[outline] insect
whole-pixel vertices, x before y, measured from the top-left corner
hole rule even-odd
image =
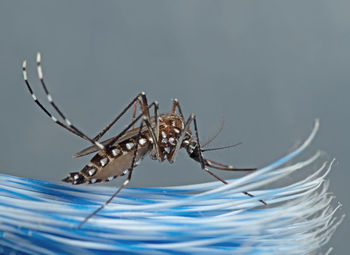
[[[173,100],[170,113],[159,114],[158,110],[159,108],[157,100],[149,104],[145,92],[140,93],[99,133],[95,137],[91,138],[84,133],[69,121],[62,111],[58,108],[48,90],[44,81],[41,63],[41,56],[38,52],[36,61],[38,76],[42,87],[47,97],[48,101],[54,109],[63,120],[63,122],[59,120],[48,111],[40,102],[34,93],[28,81],[26,67],[27,64],[25,59],[22,66],[24,81],[35,103],[56,123],[70,132],[78,136],[91,143],[91,146],[75,154],[74,157],[79,157],[95,153],[91,160],[78,172],[71,172],[62,181],[70,183],[75,185],[84,183],[91,184],[101,182],[108,182],[120,176],[127,175],[126,179],[116,192],[102,205],[96,210],[90,214],[79,224],[79,228],[92,217],[105,207],[130,181],[133,170],[144,157],[148,153],[152,159],[162,162],[166,160],[170,163],[173,163],[178,152],[182,147],[186,150],[190,158],[200,163],[201,168],[225,184],[227,184],[227,182],[212,172],[209,168],[221,170],[238,171],[253,171],[257,169],[253,168],[237,168],[233,166],[220,163],[203,157],[203,152],[209,150],[214,150],[233,147],[234,145],[219,148],[209,149],[203,149],[200,144],[196,117],[193,113],[186,120],[183,114],[178,99]],[[104,141],[100,142],[100,140],[111,127],[132,107],[132,120],[129,125],[117,135]],[[247,192],[242,192],[250,197],[254,196]],[[193,123],[194,132],[190,129]],[[266,205],[265,201],[259,200],[261,202]],[[139,126],[134,127],[139,121]],[[137,107],[140,111],[137,115]],[[153,110],[153,116],[150,115]]]

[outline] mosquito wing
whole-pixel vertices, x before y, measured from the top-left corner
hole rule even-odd
[[[73,155],[74,158],[81,157],[95,152],[100,150],[100,148],[95,145],[88,147],[78,152]],[[116,143],[120,143],[132,137],[137,136],[139,132],[139,128],[136,128],[128,131],[115,142]],[[116,136],[114,136],[102,142],[101,143],[101,144],[106,145],[113,140]],[[141,131],[141,133],[143,133],[147,131],[147,127],[144,126]]]

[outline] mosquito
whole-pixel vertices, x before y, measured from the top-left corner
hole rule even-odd
[[[91,138],[84,133],[74,125],[58,107],[50,94],[44,81],[41,63],[41,56],[38,52],[36,60],[38,78],[50,104],[62,119],[61,121],[49,112],[40,102],[34,93],[29,83],[27,75],[27,63],[25,59],[22,68],[25,83],[34,101],[41,109],[48,116],[57,124],[72,133],[91,143],[91,146],[75,154],[74,157],[79,157],[95,153],[91,160],[78,172],[71,172],[62,181],[76,185],[84,183],[89,184],[104,182],[108,182],[120,176],[127,175],[126,179],[113,195],[101,206],[82,220],[77,228],[79,228],[111,202],[118,194],[130,181],[134,169],[144,157],[148,153],[153,160],[166,161],[173,163],[178,152],[182,147],[186,150],[190,158],[200,163],[201,169],[205,171],[223,183],[228,184],[225,180],[213,173],[209,168],[221,170],[236,171],[253,171],[257,168],[237,168],[231,165],[223,164],[203,157],[203,152],[211,150],[217,150],[236,146],[232,145],[218,148],[207,149],[203,149],[200,143],[199,138],[196,116],[192,113],[186,120],[183,114],[179,101],[177,99],[173,99],[170,113],[160,114],[158,113],[159,106],[157,100],[149,104],[145,93],[141,92],[99,133],[95,137]],[[129,125],[117,135],[101,142],[99,141],[105,134],[126,112],[132,109],[132,120]],[[253,195],[247,192],[242,192],[247,195],[253,197]],[[194,135],[190,125],[193,124],[194,130]],[[259,200],[262,204],[267,205],[263,200]],[[140,123],[138,127],[135,127],[138,121]],[[153,117],[150,116],[153,110]]]

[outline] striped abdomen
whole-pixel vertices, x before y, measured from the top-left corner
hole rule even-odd
[[[106,150],[102,150],[96,154],[86,166],[79,172],[72,172],[64,179],[61,181],[68,182],[74,184],[78,184],[87,183],[91,184],[103,181],[106,182],[110,181],[119,176],[124,175],[131,166],[132,160],[134,156],[134,152],[136,147],[136,140],[133,138],[131,138],[126,140],[121,143],[115,145]],[[138,161],[142,159],[148,151],[152,148],[152,144],[149,139],[148,135],[143,135],[138,140],[138,149],[135,160],[136,165]]]

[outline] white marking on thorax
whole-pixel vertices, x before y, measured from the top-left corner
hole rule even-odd
[[[161,134],[163,138],[166,138],[167,136],[165,132],[163,131],[161,131]]]
[[[169,138],[169,143],[172,145],[177,145],[175,143],[175,139],[172,137]]]
[[[169,155],[170,151],[170,147],[167,147],[163,149],[166,151]]]
[[[145,145],[147,141],[145,138],[140,138],[138,142],[141,146]]]

